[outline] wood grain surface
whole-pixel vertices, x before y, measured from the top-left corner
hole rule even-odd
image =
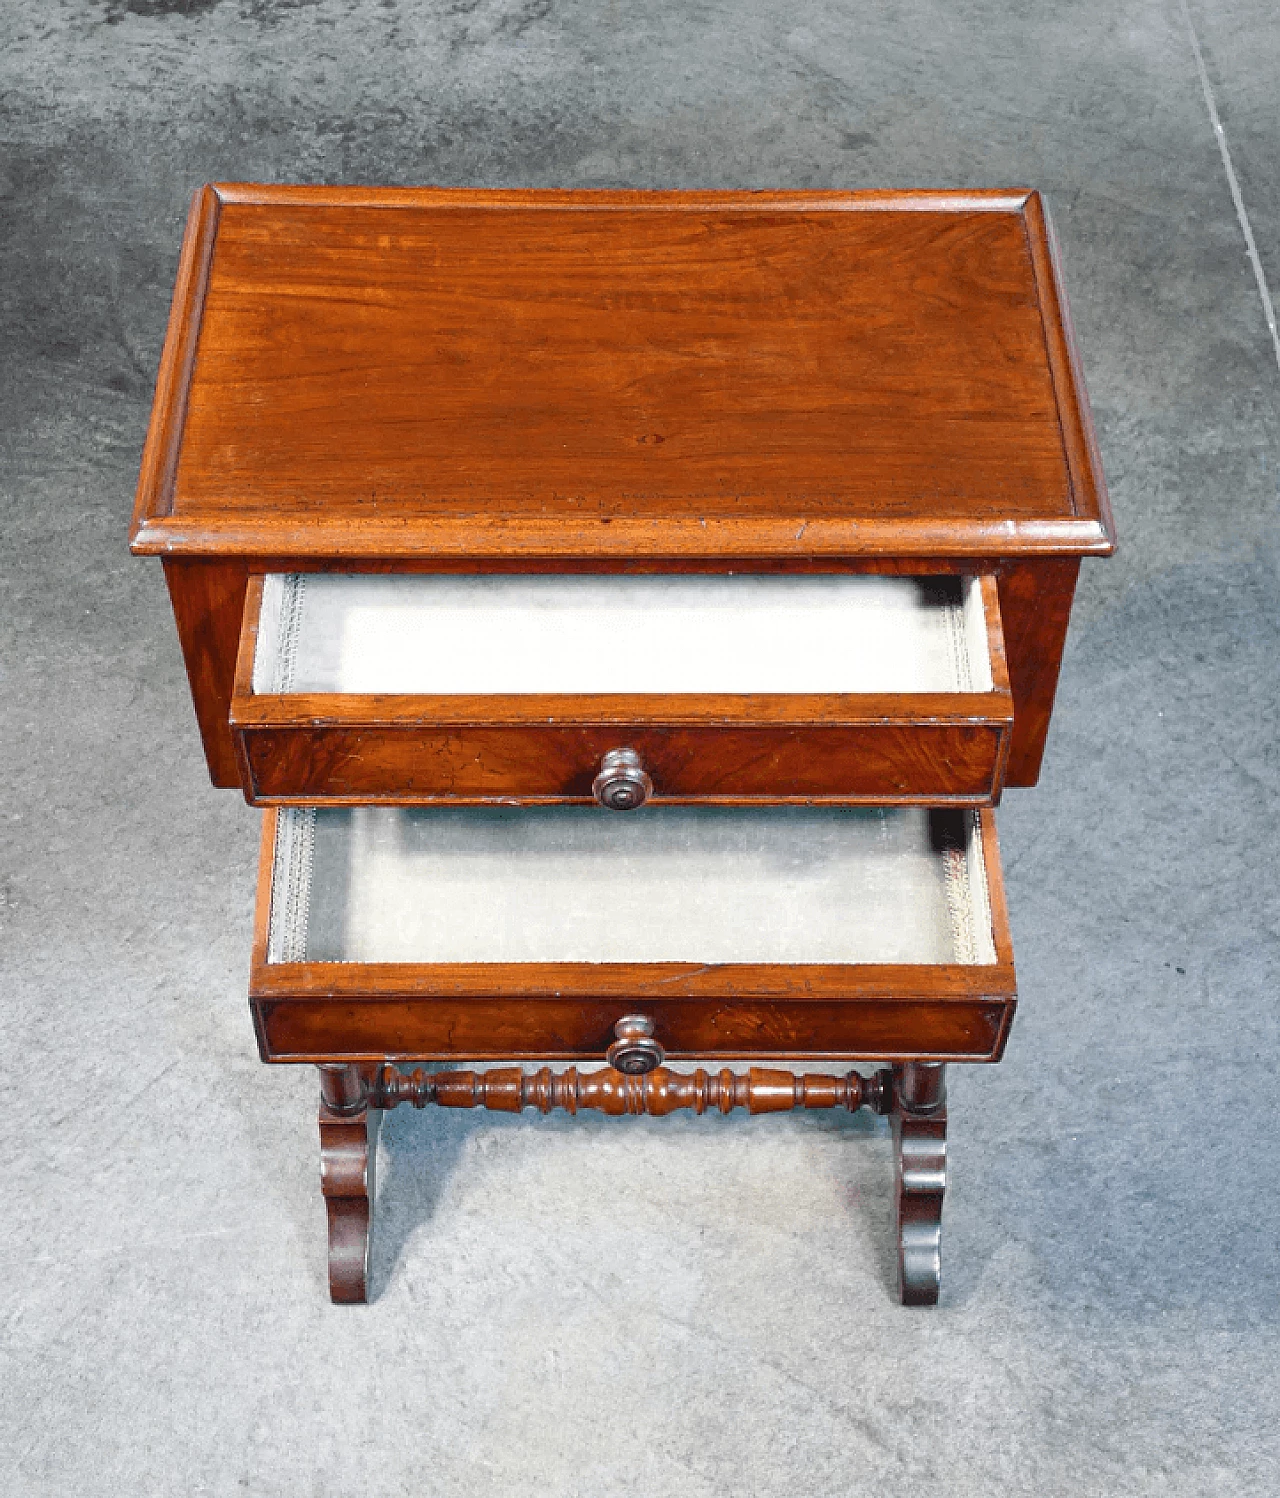
[[[625,746],[636,750],[656,785],[651,804],[724,804],[986,805],[996,800],[1007,726],[920,721],[840,726],[799,722],[777,728],[638,726],[447,726],[423,718],[411,726],[238,728],[246,795],[252,804],[591,804],[593,780],[606,752]]]
[[[322,1093],[318,1118],[320,1145],[320,1178],[328,1225],[328,1268],[331,1300],[337,1304],[359,1304],[368,1301],[369,1261],[376,1188],[375,1179],[378,1129],[381,1113],[364,1107],[350,1113],[337,1113],[327,1105]]]
[[[557,999],[445,999],[407,992],[395,997],[252,1000],[263,1060],[294,1063],[395,1059],[456,1060],[601,1060],[616,1023],[639,999],[633,994],[611,1002]],[[991,1061],[1000,1059],[1015,1007],[1011,995],[959,1001],[922,997],[878,1001],[857,997],[853,981],[848,997],[822,1002],[770,1002],[742,993],[706,1001],[644,1000],[671,1059],[745,1058],[917,1059]]]
[[[167,456],[143,469],[137,518],[174,523],[136,541],[145,549],[182,551],[209,524],[235,549],[275,552],[285,531],[330,535],[330,527],[371,521],[380,552],[433,551],[448,529],[498,520],[516,549],[554,530],[561,546],[589,556],[608,524],[731,521],[749,555],[752,522],[796,522],[885,523],[1004,523],[1015,549],[1018,522],[1068,522],[1066,549],[1106,549],[1110,524],[1060,306],[1051,244],[1036,194],[715,194],[270,191],[219,187],[202,193],[192,222],[151,447]]]

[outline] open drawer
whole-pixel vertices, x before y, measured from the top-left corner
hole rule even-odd
[[[623,1017],[642,1014],[668,1057],[998,1060],[1013,1016],[1016,986],[992,812],[906,808],[655,808],[631,817],[602,816],[586,808],[478,809],[364,807],[272,809],[265,818],[250,996],[264,1060],[322,1062],[392,1059],[603,1058]]]
[[[590,802],[607,753],[629,749],[630,799],[693,803],[984,804],[999,798],[1013,714],[993,576],[470,576],[289,573],[253,577],[248,592],[231,714],[245,795],[253,804],[395,802],[452,804]]]

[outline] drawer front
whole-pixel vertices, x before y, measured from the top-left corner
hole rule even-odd
[[[904,808],[656,808],[646,816],[622,818],[574,808],[461,810],[363,807],[271,810],[265,820],[251,994],[263,1057],[277,1062],[395,1058],[602,1060],[624,1015],[644,1014],[657,1044],[672,1057],[999,1058],[1013,1013],[1015,985],[992,812]]]
[[[772,1003],[762,999],[714,1000],[464,1000],[366,995],[360,998],[254,999],[254,1012],[263,1060],[284,1062],[395,1059],[488,1061],[499,1060],[577,1060],[603,1064],[617,1022],[640,1007],[654,1022],[654,1035],[671,1061],[707,1058],[807,1059],[826,1056],[855,1059],[999,1060],[1013,1015],[1014,998],[856,1000]]]
[[[832,799],[852,804],[914,802],[975,804],[995,799],[1008,731],[1007,725],[935,722],[896,722],[771,728],[644,726],[325,726],[238,730],[246,790],[254,804],[307,803],[546,801],[589,802],[606,753],[625,747],[634,749],[651,780],[653,801],[786,801]]]
[[[632,750],[655,802],[991,803],[999,796],[1013,723],[994,579],[868,577],[655,579],[356,577],[274,575],[250,587],[231,718],[246,797],[255,804],[356,802],[451,803],[589,801],[607,754]]]

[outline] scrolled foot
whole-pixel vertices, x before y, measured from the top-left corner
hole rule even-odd
[[[941,1271],[941,1217],[946,1184],[946,1115],[943,1067],[935,1063],[912,1063],[895,1068],[894,1106],[892,1116],[895,1162],[895,1193],[900,1301],[905,1305],[934,1305],[938,1301]]]
[[[376,1141],[381,1112],[368,1107],[361,1090],[352,1086],[344,1097],[337,1089],[338,1078],[322,1074],[322,1096],[318,1115],[321,1151],[321,1186],[328,1216],[328,1266],[331,1301],[338,1304],[365,1303],[368,1298],[370,1248],[375,1185]]]

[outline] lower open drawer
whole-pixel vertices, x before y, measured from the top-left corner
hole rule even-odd
[[[278,808],[265,813],[251,996],[263,1059],[312,1062],[389,1059],[602,1059],[621,1017],[639,1013],[653,1020],[655,1038],[671,1058],[999,1059],[1015,1007],[1015,980],[992,811],[899,808],[650,808],[623,818],[590,808]]]

